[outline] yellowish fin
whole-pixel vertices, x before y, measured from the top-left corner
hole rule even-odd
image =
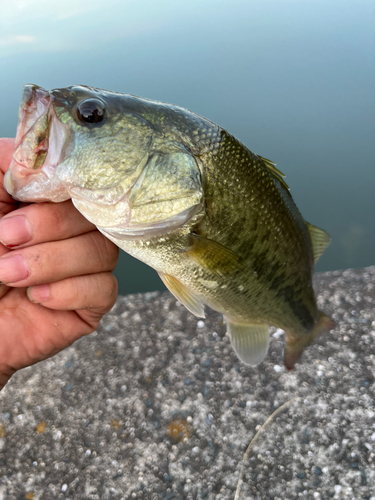
[[[328,233],[321,229],[307,222],[306,222],[310,236],[314,257],[314,263],[316,263],[330,243],[330,237]]]
[[[185,253],[202,267],[212,273],[222,276],[233,273],[242,268],[242,259],[229,249],[228,249],[219,243],[196,234],[191,234],[191,246],[187,249]]]
[[[322,334],[328,332],[334,328],[335,324],[333,320],[323,313],[321,312],[320,320],[317,322],[314,328],[311,332],[305,334],[303,333],[298,337],[293,336],[286,331],[285,367],[289,370],[293,369],[294,365],[302,354],[305,348],[309,346],[312,342]]]
[[[205,318],[204,305],[201,299],[178,280],[170,275],[159,272],[158,274],[165,285],[168,289],[176,298],[180,302],[193,314],[198,317]]]
[[[234,323],[228,320],[227,321],[227,329],[231,344],[239,359],[244,363],[253,367],[259,364],[267,355],[269,343],[269,331],[267,325],[246,325]]]

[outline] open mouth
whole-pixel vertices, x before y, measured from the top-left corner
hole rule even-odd
[[[60,161],[63,148],[66,138],[66,128],[56,116],[52,102],[53,98],[48,91],[36,85],[25,85],[22,100],[19,111],[19,118],[16,135],[15,148],[11,164],[4,180],[7,191],[14,197],[20,200],[25,199],[26,191],[28,196],[34,194],[35,201],[46,199],[46,193],[51,184],[52,177]]]
[[[16,147],[13,156],[14,161],[19,165],[28,169],[36,170],[42,167],[47,156],[49,139],[49,124],[51,120],[50,109],[53,113],[53,108],[50,106],[51,102],[51,98],[48,92],[41,88],[35,85],[28,85],[24,87],[24,91],[19,113],[19,119],[16,136]]]

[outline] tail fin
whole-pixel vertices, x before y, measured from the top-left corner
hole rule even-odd
[[[312,342],[322,334],[332,330],[335,326],[334,321],[322,312],[319,320],[312,331],[306,334],[302,334],[298,337],[293,337],[286,332],[285,364],[286,368],[289,370],[293,369],[295,363],[301,356],[305,348],[309,346]]]

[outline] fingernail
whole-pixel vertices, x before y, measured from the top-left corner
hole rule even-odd
[[[6,283],[4,284],[14,283],[26,279],[29,275],[29,271],[28,271],[24,257],[20,255],[9,257],[5,257],[0,260],[0,283]]]
[[[4,245],[11,248],[28,242],[31,240],[32,235],[31,226],[29,222],[26,217],[18,215],[20,216],[16,216],[0,219],[0,242]]]
[[[36,285],[28,288],[27,290],[27,294],[30,301],[34,303],[42,303],[48,301],[50,298],[50,288],[48,284],[44,284],[40,285]]]

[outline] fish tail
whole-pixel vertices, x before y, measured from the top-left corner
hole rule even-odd
[[[305,348],[309,346],[312,342],[322,334],[332,330],[335,326],[334,321],[325,314],[320,311],[320,319],[315,325],[314,329],[310,332],[297,337],[286,332],[285,364],[285,365],[288,370],[292,370],[296,361],[300,358]]]

